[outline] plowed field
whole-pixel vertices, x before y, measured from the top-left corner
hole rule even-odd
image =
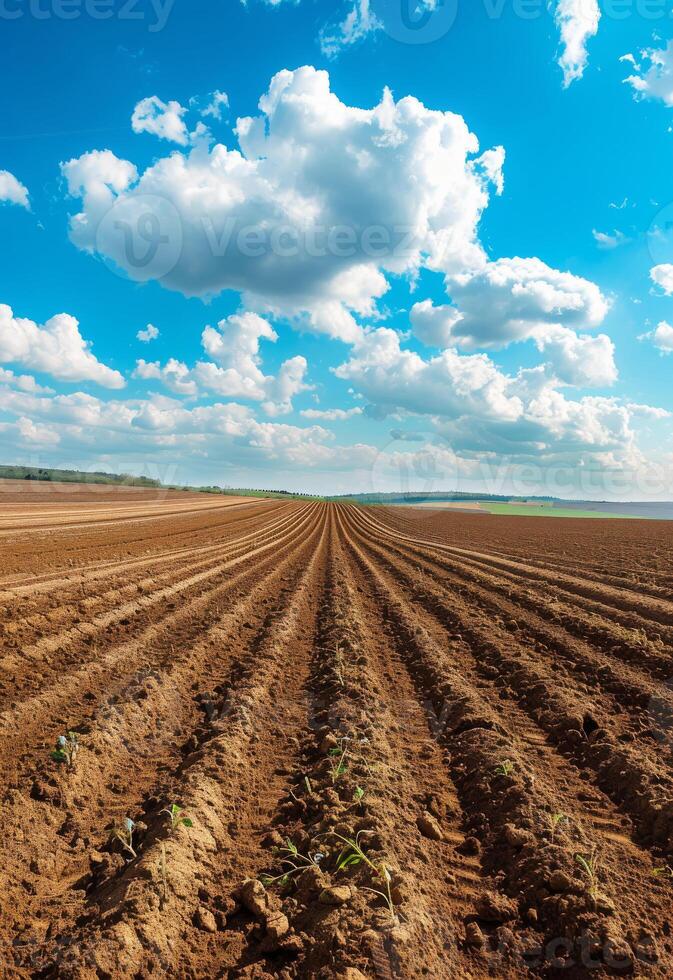
[[[19,488],[0,497],[0,973],[1,977],[84,978],[439,978],[645,976],[673,976],[673,570],[673,524],[532,519],[114,490],[31,494]],[[80,747],[72,766],[50,758],[57,738],[72,730]],[[171,827],[170,805],[183,808]]]

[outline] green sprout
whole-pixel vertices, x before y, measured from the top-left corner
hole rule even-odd
[[[193,828],[193,822],[190,818],[183,816],[184,810],[176,804],[171,804],[170,807],[167,807],[160,811],[161,814],[167,814],[170,821],[170,828],[171,832],[176,831],[180,826],[184,826],[187,828]]]
[[[494,771],[496,775],[509,776],[514,771],[515,765],[511,760],[507,759],[500,763],[496,766]]]
[[[285,869],[279,876],[265,875],[260,875],[259,879],[266,888],[278,882],[284,888],[295,875],[309,868],[318,867],[325,856],[322,852],[310,853],[306,855],[302,854],[288,837],[285,847],[274,849],[279,854],[286,855],[280,860]]]
[[[393,920],[397,921],[397,915],[391,893],[391,887],[392,879],[386,863],[382,861],[377,863],[373,862],[364,851],[359,842],[361,831],[353,838],[347,838],[333,831],[333,836],[337,838],[344,846],[337,861],[337,871],[341,871],[364,864],[372,871],[376,879],[381,882],[383,890],[372,888],[363,889],[371,892],[382,898],[386,904]]]
[[[561,824],[569,822],[569,817],[565,814],[561,812],[556,812],[550,815],[549,820],[551,835],[551,839],[552,845],[555,841],[555,836],[557,830]]]
[[[347,771],[348,767],[346,760],[348,753],[348,738],[346,737],[339,739],[340,745],[330,750],[329,754],[333,759],[331,770],[332,784],[336,783]]]
[[[588,891],[591,898],[595,901],[598,895],[598,885],[599,859],[597,851],[594,846],[587,857],[579,853],[575,854],[575,860],[582,870],[589,883]]]
[[[662,878],[673,879],[673,869],[668,865],[663,866],[652,869],[651,873],[653,877]]]
[[[56,762],[60,764],[65,764],[70,769],[74,768],[76,759],[79,749],[78,735],[74,732],[70,731],[66,735],[62,735],[57,738],[54,748],[51,753],[51,758]]]

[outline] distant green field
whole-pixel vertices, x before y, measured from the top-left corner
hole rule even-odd
[[[593,510],[587,510],[558,507],[551,503],[546,503],[531,505],[486,502],[480,502],[480,508],[492,514],[499,515],[534,517],[575,518],[608,519],[640,519],[635,515],[623,514]]]

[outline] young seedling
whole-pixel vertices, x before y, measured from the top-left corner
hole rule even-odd
[[[513,771],[515,767],[514,763],[510,759],[506,759],[497,765],[494,770],[496,775],[509,776]]]
[[[673,879],[673,869],[668,865],[652,869],[651,873],[654,877],[666,879]]]
[[[561,824],[569,822],[568,816],[560,812],[556,812],[550,815],[549,820],[551,835],[551,843],[554,844],[556,832]]]
[[[66,735],[62,735],[57,738],[54,748],[51,753],[51,758],[59,764],[65,764],[70,769],[74,768],[76,759],[79,749],[78,735],[74,732],[70,731]]]
[[[598,883],[599,859],[595,846],[587,857],[579,853],[575,854],[575,860],[582,870],[588,881],[588,893],[595,902],[598,896],[599,881]]]
[[[348,768],[346,761],[348,753],[348,737],[340,738],[340,745],[330,750],[329,754],[333,759],[331,770],[332,784],[336,783],[340,777],[346,773]]]
[[[167,807],[160,811],[161,814],[167,814],[170,822],[170,829],[171,833],[175,832],[180,826],[191,828],[193,827],[193,822],[190,818],[183,816],[184,810],[176,804],[171,804],[170,807]]]
[[[133,835],[138,825],[131,819],[126,817],[119,826],[115,827],[111,833],[111,839],[119,841],[124,851],[125,851],[134,859],[138,857],[133,845]]]
[[[345,870],[350,867],[356,867],[362,864],[367,865],[377,880],[381,882],[383,890],[372,888],[363,889],[378,895],[385,901],[393,921],[397,921],[398,918],[392,898],[391,891],[392,878],[385,862],[374,863],[367,855],[359,843],[360,833],[354,838],[347,838],[333,831],[333,836],[342,842],[344,846],[337,861],[337,871]]]
[[[285,847],[277,849],[277,853],[285,855],[281,860],[281,864],[287,868],[279,876],[260,875],[259,878],[265,888],[280,881],[281,887],[287,885],[293,876],[311,867],[319,867],[325,855],[319,851],[314,854],[310,853],[306,856],[300,853],[291,840],[287,839]]]
[[[354,792],[352,797],[352,801],[347,810],[349,810],[361,804],[366,794],[365,789],[360,786],[357,786]]]

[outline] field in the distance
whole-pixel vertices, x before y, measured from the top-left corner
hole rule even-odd
[[[16,485],[0,493],[0,973],[1,977],[92,978],[425,978],[672,976],[671,908],[673,903],[673,693],[673,524],[658,521],[544,520],[432,510],[237,498],[131,489]],[[56,738],[73,729],[81,746],[72,770],[49,757]],[[131,853],[110,835],[127,817],[135,821]],[[172,829],[165,809],[175,802],[193,824]]]

